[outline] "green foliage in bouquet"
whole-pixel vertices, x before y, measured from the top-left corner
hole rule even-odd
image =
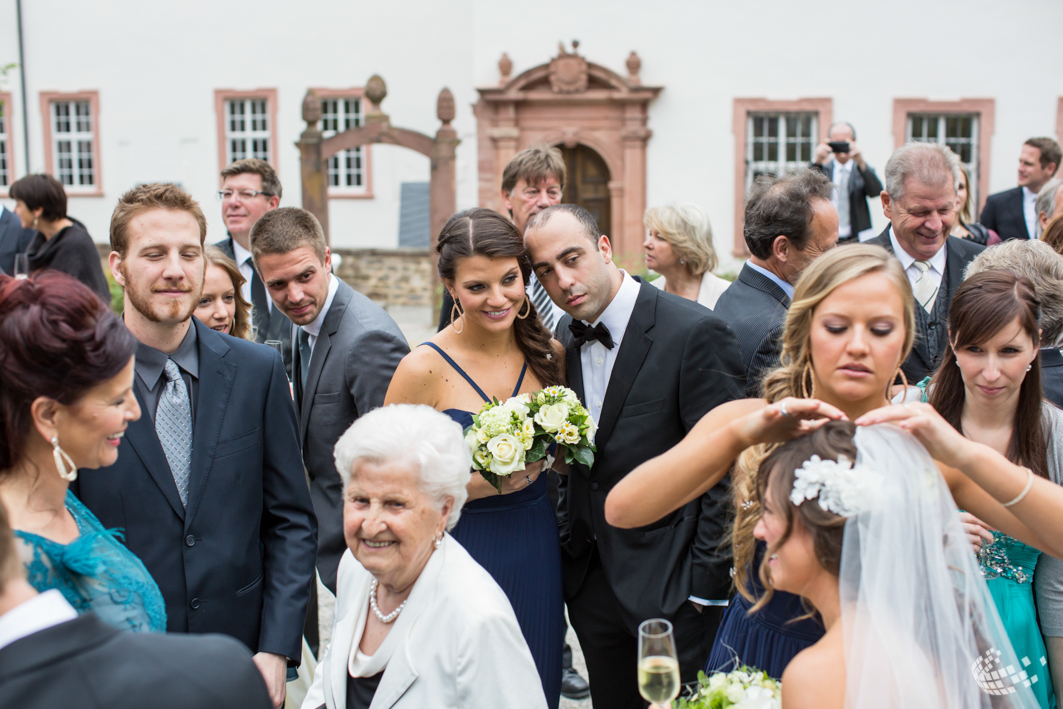
[[[471,450],[474,468],[501,493],[501,478],[525,469],[525,463],[543,459],[546,454],[546,445],[537,445],[535,425],[530,414],[529,395],[521,395],[500,403],[496,398],[485,404],[473,418],[473,424],[465,430],[465,439]]]
[[[593,465],[596,449],[593,442],[596,431],[596,425],[590,414],[580,402],[574,391],[566,387],[552,386],[533,394],[529,408],[536,427],[536,442],[542,441],[545,447],[555,443],[564,450],[566,463],[578,462],[589,467]]]
[[[744,665],[729,673],[716,672],[710,677],[699,671],[698,676],[698,688],[693,695],[678,699],[675,709],[781,709],[781,682],[767,676],[765,672]]]

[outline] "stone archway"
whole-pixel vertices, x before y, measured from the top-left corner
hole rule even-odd
[[[554,59],[511,78],[512,63],[505,53],[499,63],[501,78],[498,86],[479,88],[480,98],[474,108],[477,119],[479,168],[479,204],[501,211],[501,174],[508,160],[519,151],[540,143],[561,146],[574,155],[581,145],[598,156],[605,168],[610,235],[615,249],[621,255],[639,254],[643,237],[643,215],[646,203],[646,145],[653,132],[648,127],[648,103],[658,96],[663,87],[642,86],[639,76],[641,61],[633,51],[626,62],[628,75],[624,77],[577,54],[578,42],[573,42],[572,53],[562,47]]]

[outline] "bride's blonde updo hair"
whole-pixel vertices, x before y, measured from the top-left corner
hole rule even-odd
[[[766,376],[763,384],[764,398],[770,403],[789,397],[809,398],[815,395],[812,373],[813,367],[810,341],[811,327],[815,309],[837,288],[869,274],[881,273],[889,279],[901,294],[904,305],[905,340],[898,362],[903,362],[912,348],[916,329],[914,308],[915,302],[909,281],[900,262],[883,247],[865,244],[838,246],[812,262],[797,282],[782,337],[781,365]],[[753,558],[755,546],[753,531],[760,514],[757,491],[757,473],[763,461],[779,444],[762,444],[747,449],[739,456],[733,481],[736,512],[733,533],[735,583],[738,591],[750,601],[756,601],[747,590],[748,567]]]

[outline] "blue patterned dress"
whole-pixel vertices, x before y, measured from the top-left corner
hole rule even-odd
[[[22,542],[19,551],[26,568],[29,583],[40,592],[56,588],[79,613],[92,612],[107,624],[119,629],[140,632],[166,632],[165,604],[159,588],[141,561],[119,541],[119,530],[105,530],[99,521],[69,490],[64,503],[77,524],[80,535],[69,544],[63,545],[31,533],[15,530],[15,537]]]

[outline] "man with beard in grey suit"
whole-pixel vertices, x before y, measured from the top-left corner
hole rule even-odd
[[[317,567],[324,585],[335,593],[339,559],[347,548],[343,534],[343,484],[334,464],[333,450],[336,442],[358,417],[382,405],[394,371],[410,347],[395,321],[379,306],[331,273],[331,255],[320,224],[312,214],[300,208],[279,208],[263,215],[252,228],[251,241],[255,264],[276,308],[292,321],[294,395],[299,415],[299,435],[319,527]]]

